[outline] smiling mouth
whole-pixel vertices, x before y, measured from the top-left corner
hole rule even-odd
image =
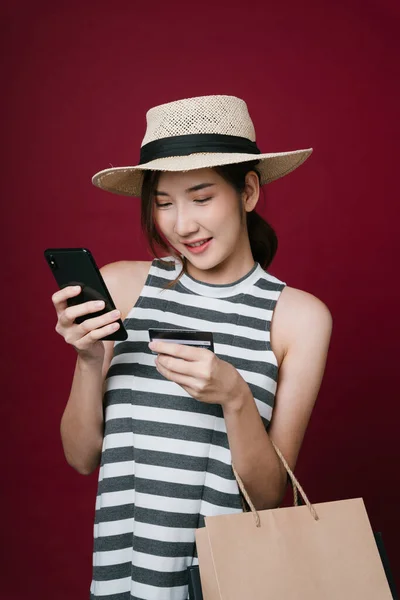
[[[191,248],[199,247],[205,244],[211,240],[213,238],[207,238],[196,242],[190,243],[183,244]]]

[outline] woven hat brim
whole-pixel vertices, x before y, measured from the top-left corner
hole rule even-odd
[[[99,188],[115,194],[140,197],[144,172],[148,170],[181,172],[230,164],[259,160],[257,168],[260,174],[261,185],[269,183],[288,174],[297,168],[309,157],[313,150],[313,148],[286,152],[255,155],[251,154],[223,153],[195,153],[190,155],[164,158],[155,160],[138,166],[112,167],[101,171],[95,174],[92,179],[92,183]]]

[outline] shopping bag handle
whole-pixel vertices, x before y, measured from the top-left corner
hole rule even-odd
[[[312,516],[316,520],[320,519],[314,507],[310,502],[299,482],[290,468],[287,462],[279,449],[272,440],[270,440],[290,479],[292,483],[294,502],[294,506],[298,506],[298,493],[299,493],[307,506]],[[260,517],[251,500],[240,477],[232,464],[233,471],[239,487],[254,517],[257,527],[260,527]]]

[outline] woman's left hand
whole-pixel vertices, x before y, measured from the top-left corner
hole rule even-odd
[[[247,384],[236,369],[229,363],[220,359],[210,350],[187,346],[168,342],[157,341],[149,343],[149,348],[158,354],[155,362],[158,372],[167,379],[178,384],[194,398],[203,402],[220,404],[224,407],[231,405],[242,396]]]

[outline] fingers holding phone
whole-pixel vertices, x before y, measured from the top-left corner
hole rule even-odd
[[[127,339],[128,335],[116,307],[93,257],[89,250],[82,248],[55,248],[44,250],[45,258],[61,290],[52,296],[58,317],[57,330],[68,342],[73,344],[79,350],[86,350],[100,340],[105,341],[122,341]],[[100,352],[98,344],[95,352]]]
[[[73,344],[77,349],[86,350],[94,343],[112,335],[121,327],[117,320],[121,315],[119,310],[115,309],[102,315],[86,319],[81,322],[76,324],[76,331],[80,337],[78,341]],[[104,301],[100,307],[99,304],[90,302],[74,307],[67,308],[65,312],[68,319],[73,318],[74,324],[80,316],[89,314],[81,310],[86,306],[89,313],[93,310],[97,313],[99,309],[104,308]],[[87,306],[95,304],[94,306]]]
[[[52,296],[52,301],[58,315],[59,314],[68,307],[68,299],[77,297],[81,292],[81,286],[67,286],[62,289],[56,292]]]
[[[93,354],[93,358],[102,358],[104,354],[104,349],[101,339],[112,334],[119,329],[120,325],[116,320],[120,318],[120,312],[116,310],[92,317],[89,315],[98,315],[105,305],[104,301],[90,301],[75,305],[69,306],[69,300],[78,296],[81,292],[80,286],[69,286],[57,292],[51,297],[58,317],[56,327],[56,331],[64,338],[66,342],[74,346],[78,352],[83,352]],[[84,321],[78,322],[81,317],[85,317]]]

